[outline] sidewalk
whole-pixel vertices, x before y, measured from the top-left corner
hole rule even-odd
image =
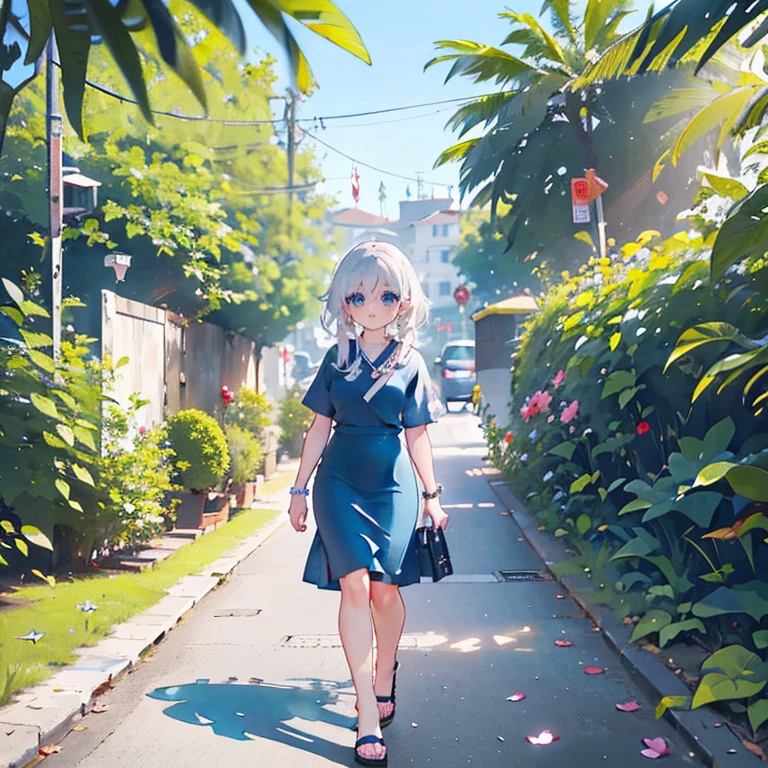
[[[16,696],[14,703],[0,709],[0,768],[21,768],[37,758],[40,747],[57,742],[92,708],[96,698],[137,665],[147,653],[171,631],[186,614],[227,577],[233,569],[267,541],[287,520],[279,514],[250,537],[205,568],[200,574],[182,578],[167,593],[167,597],[123,624],[115,626],[110,635],[93,646],[80,649],[75,663],[62,669],[40,684]],[[196,537],[192,535],[168,536],[166,546],[144,552],[138,560],[161,560]],[[287,508],[289,497],[287,487],[253,504],[260,509],[274,509],[279,512]],[[296,472],[292,464],[283,468],[283,472]]]
[[[646,766],[643,738],[665,737],[672,749],[664,764],[671,767],[702,765],[669,723],[654,720],[655,701],[646,699],[621,661],[578,605],[547,577],[546,568],[490,486],[491,476],[481,460],[485,453],[476,419],[466,414],[451,414],[431,429],[438,477],[446,487],[444,503],[453,516],[448,533],[455,569],[454,576],[437,584],[425,583],[403,590],[409,614],[399,658],[397,719],[385,732],[391,766],[421,766],[498,768],[511,766]],[[86,731],[73,732],[62,742],[62,752],[46,760],[47,768],[132,768],[184,764],[186,768],[290,765],[295,768],[353,764],[354,695],[336,627],[339,595],[301,583],[301,573],[313,531],[300,535],[285,525],[265,545],[237,567],[228,582],[210,596],[152,653],[152,663],[143,664],[103,698],[110,710],[88,718]],[[525,740],[550,728],[560,739],[546,747]],[[639,701],[643,707],[635,713],[619,712],[617,702]],[[750,755],[739,755],[723,765],[743,766]],[[523,701],[508,701],[517,690],[525,694]],[[587,666],[603,670],[599,675],[584,674]],[[557,639],[571,640],[572,646],[556,647]]]

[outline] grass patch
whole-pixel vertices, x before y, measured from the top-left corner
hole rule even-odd
[[[20,588],[9,601],[20,606],[0,613],[0,706],[9,702],[14,692],[38,683],[74,660],[73,650],[82,646],[91,646],[110,633],[112,627],[151,607],[166,595],[165,589],[174,585],[182,577],[198,573],[276,516],[275,510],[243,510],[216,531],[206,535],[181,548],[154,568],[140,573],[96,573],[59,582],[54,588],[44,585],[31,585]],[[35,645],[14,638],[28,634],[31,628],[47,634]],[[87,599],[98,606],[98,611],[86,614],[76,608],[78,604],[84,604]]]

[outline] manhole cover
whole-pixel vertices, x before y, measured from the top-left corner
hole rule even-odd
[[[262,609],[226,609],[214,613],[214,617],[218,618],[223,617],[251,617],[258,616],[261,612]]]
[[[533,570],[501,570],[493,573],[499,581],[518,582],[543,582],[552,581],[551,575],[547,573]]]

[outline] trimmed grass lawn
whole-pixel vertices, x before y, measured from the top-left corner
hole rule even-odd
[[[10,600],[19,604],[19,608],[10,608],[0,613],[0,705],[7,704],[14,692],[42,681],[61,667],[74,661],[73,649],[83,646],[91,646],[110,633],[112,627],[151,607],[165,596],[165,589],[171,587],[182,577],[198,573],[276,516],[275,510],[250,509],[242,511],[215,532],[208,534],[181,548],[154,568],[140,573],[95,573],[68,580],[64,577],[54,588],[37,584],[21,587]],[[263,486],[261,497],[273,494],[292,481],[291,473],[284,473]],[[46,635],[36,644],[14,638],[28,633],[32,628]],[[78,609],[88,599],[99,609],[87,615]]]

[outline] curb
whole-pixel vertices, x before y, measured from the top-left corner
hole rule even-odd
[[[628,643],[633,629],[618,622],[612,609],[607,606],[590,604],[584,595],[591,590],[591,581],[581,574],[574,576],[565,576],[558,580],[588,617],[600,630],[610,648],[617,654],[622,665],[629,673],[634,683],[653,701],[660,701],[663,697],[678,695],[690,696],[691,692],[687,685],[653,655]],[[737,759],[752,757],[752,766],[765,765],[762,761],[744,748],[740,740],[727,727],[715,727],[720,718],[708,707],[702,707],[694,711],[666,710],[664,717],[682,737],[690,749],[709,768],[724,768],[737,765]],[[507,481],[490,480],[489,485],[520,529],[521,533],[548,568],[572,557],[565,542],[539,530],[537,520],[514,495]],[[730,749],[738,750],[737,754],[727,754]]]
[[[271,496],[253,503],[261,509],[275,509],[278,514],[255,533],[208,566],[198,575],[184,577],[168,590],[166,596],[153,606],[124,623],[114,626],[110,635],[91,647],[82,648],[76,662],[34,687],[18,694],[14,703],[0,709],[0,768],[22,768],[38,761],[40,746],[57,743],[90,712],[95,699],[141,662],[149,650],[163,639],[192,608],[226,579],[233,570],[288,522],[290,518],[278,512],[288,507],[288,487]]]

